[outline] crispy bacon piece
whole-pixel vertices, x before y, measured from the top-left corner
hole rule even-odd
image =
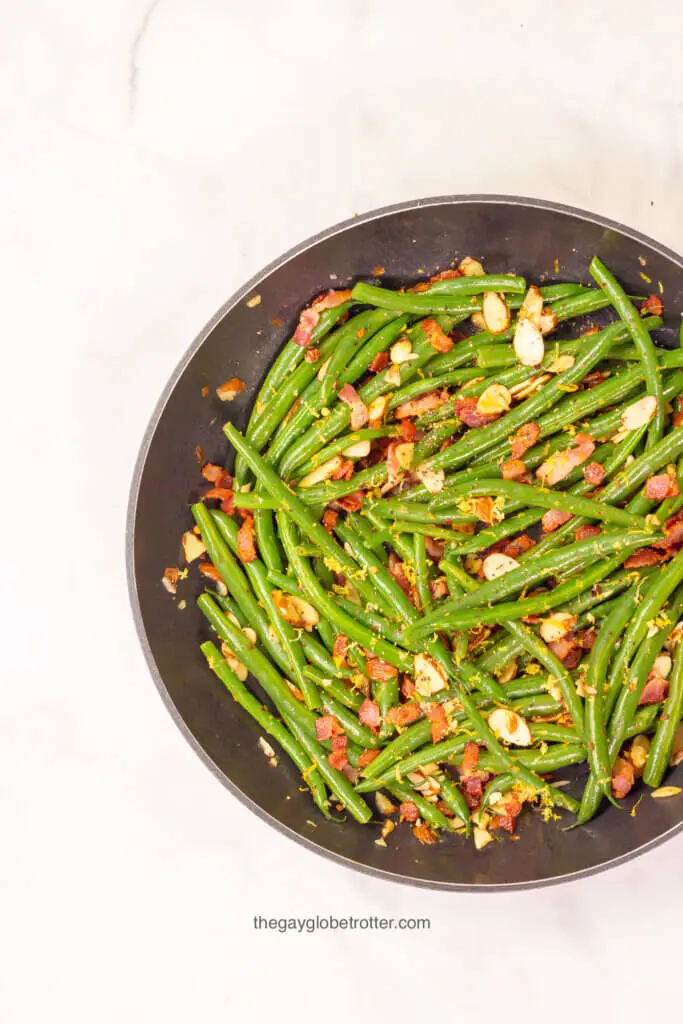
[[[480,755],[480,747],[473,741],[469,741],[466,745],[463,752],[463,758],[459,770],[461,778],[465,777],[475,771]]]
[[[676,549],[683,544],[683,509],[665,521],[664,528],[665,539],[661,541],[654,542],[654,547],[667,550]]]
[[[429,278],[429,283],[435,283],[439,281],[458,278],[464,275],[457,269],[451,268],[438,273]]]
[[[350,480],[354,472],[354,464],[352,460],[348,459],[342,459],[342,461],[337,469],[332,475],[331,479],[336,480]]]
[[[410,702],[391,708],[386,717],[389,722],[399,728],[404,727],[416,721],[422,714],[420,707],[416,703]]]
[[[308,348],[305,353],[304,358],[307,363],[312,364],[317,362],[320,358],[321,352],[319,348]]]
[[[369,678],[375,681],[382,682],[395,678],[398,674],[397,668],[389,663],[380,658],[374,657],[368,657],[366,661],[366,673]]]
[[[332,751],[345,750],[349,741],[345,734],[340,734],[338,735],[333,735],[330,740]]]
[[[201,561],[198,566],[200,573],[206,577],[217,582],[221,582],[221,577],[219,572],[215,566],[209,561]]]
[[[343,728],[335,716],[328,714],[317,717],[315,722],[316,736],[319,741],[329,740],[334,736],[338,736],[343,734]]]
[[[551,642],[547,645],[549,649],[562,663],[567,668],[572,669],[576,667],[581,659],[583,652],[581,646],[573,634],[569,633],[562,637],[556,641]]]
[[[216,487],[225,488],[231,488],[233,483],[232,477],[223,467],[212,463],[206,463],[201,470],[202,476],[210,483]]]
[[[404,418],[399,422],[399,433],[402,440],[407,442],[414,441],[417,436],[418,432],[412,419]]]
[[[397,555],[392,551],[389,556],[388,568],[390,573],[394,577],[401,588],[415,606],[418,607],[417,595],[415,587],[411,584],[406,575],[403,562],[399,559]]]
[[[448,735],[449,729],[449,723],[446,714],[442,705],[435,703],[427,703],[423,705],[425,715],[431,724],[431,734],[432,742],[436,743],[443,739]]]
[[[413,834],[421,845],[432,845],[437,843],[437,835],[429,826],[424,823],[413,825],[412,830]]]
[[[417,398],[409,400],[398,405],[394,411],[394,418],[399,419],[407,417],[415,417],[420,416],[441,406],[449,398],[447,390],[436,390],[427,393]]]
[[[232,489],[220,487],[212,487],[204,495],[204,499],[219,499],[221,510],[227,514],[232,516],[235,510],[234,501],[234,492]]]
[[[338,512],[330,508],[326,508],[323,513],[322,520],[322,524],[328,533],[333,534],[338,518]]]
[[[452,339],[447,335],[433,318],[428,318],[423,321],[421,325],[429,343],[438,353],[447,353],[453,347],[454,343]]]
[[[519,459],[511,459],[501,464],[501,473],[504,480],[520,481],[526,476],[527,468],[523,460]]]
[[[617,758],[612,773],[611,787],[613,796],[618,799],[625,797],[633,787],[635,780],[635,773],[633,765],[628,761],[622,758]]]
[[[240,510],[240,513],[243,517],[243,522],[237,533],[237,554],[239,558],[244,564],[253,561],[257,558],[257,554],[255,544],[255,535],[253,515],[245,510]]]
[[[413,801],[405,801],[400,804],[399,811],[401,820],[413,823],[417,822],[419,815],[418,809],[416,805]]]
[[[494,421],[500,417],[501,413],[488,414],[480,412],[478,405],[478,400],[475,396],[456,399],[454,403],[454,409],[455,415],[465,423],[469,428],[476,428],[484,426]]]
[[[439,543],[429,536],[425,536],[425,546],[427,555],[434,561],[438,563],[443,557],[445,549],[444,545]]]
[[[466,802],[471,811],[480,807],[483,796],[485,774],[481,773],[475,773],[461,778],[461,789]]]
[[[581,465],[588,459],[595,449],[595,443],[589,435],[582,433],[577,433],[571,447],[554,453],[536,470],[536,477],[544,486],[551,487],[565,478],[576,468]]]
[[[363,493],[360,489],[343,497],[336,499],[336,504],[343,510],[347,512],[356,512],[362,507],[363,499]]]
[[[647,705],[661,702],[667,695],[669,688],[669,682],[661,676],[653,669],[649,674],[644,688],[638,703],[639,706]]]
[[[599,462],[591,461],[584,466],[583,471],[583,476],[587,483],[594,487],[600,486],[604,478],[606,470]]]
[[[511,457],[514,459],[520,459],[526,451],[535,445],[540,435],[540,427],[534,422],[530,422],[520,426],[510,441],[511,447]]]
[[[671,472],[667,472],[653,476],[647,479],[645,486],[645,497],[650,500],[657,501],[662,501],[669,498],[678,497],[680,492],[676,478],[675,471]]]
[[[352,385],[347,383],[339,390],[338,395],[340,400],[350,407],[351,412],[350,425],[352,430],[356,430],[362,427],[367,423],[369,418],[367,407]]]
[[[320,314],[323,310],[336,307],[351,298],[351,290],[331,290],[318,296],[311,305],[302,311],[299,318],[299,322],[292,339],[294,343],[304,348],[310,344],[312,332],[320,319]]]
[[[646,567],[657,565],[667,557],[665,552],[657,550],[651,547],[645,547],[636,551],[627,558],[623,564],[624,568],[628,569]]]
[[[513,540],[506,541],[502,550],[507,556],[516,559],[534,547],[536,543],[528,534],[523,533]]]
[[[333,645],[332,652],[332,656],[338,666],[346,665],[347,661],[347,656],[349,644],[349,637],[341,633],[336,635]]]
[[[366,697],[358,709],[358,716],[360,723],[366,726],[374,731],[378,729],[381,723],[380,709],[376,702]]]
[[[429,585],[430,595],[433,601],[436,601],[447,596],[449,592],[447,581],[443,576],[436,579],[429,579]]]
[[[343,773],[353,786],[359,781],[360,777],[360,770],[351,766],[350,764],[346,764],[343,769]]]
[[[556,509],[550,509],[543,515],[541,520],[542,528],[545,533],[549,533],[553,532],[573,517],[573,514]]]
[[[405,700],[410,700],[415,695],[416,691],[415,683],[413,681],[408,675],[401,676],[400,691]]]
[[[575,538],[576,542],[586,540],[592,537],[597,536],[601,533],[601,528],[591,524],[585,524],[578,528],[575,533]]]
[[[358,768],[366,767],[369,764],[379,755],[380,751],[379,749],[365,748],[358,757],[357,762]]]
[[[609,372],[597,371],[593,371],[585,376],[580,383],[584,388],[589,389],[597,386],[609,377]]]
[[[662,315],[663,311],[663,304],[659,295],[655,294],[650,294],[643,303],[640,308],[640,313],[644,316],[649,314],[658,317]]]
[[[577,631],[574,635],[582,650],[591,650],[595,643],[598,634],[596,629],[592,628]]]
[[[488,829],[491,831],[502,829],[511,834],[514,833],[515,825],[515,820],[511,815],[505,814],[497,814],[488,825]]]
[[[370,372],[377,373],[385,369],[389,364],[389,355],[387,351],[382,351],[375,354],[375,355],[370,363],[368,368]]]
[[[197,445],[195,448],[195,456],[200,466],[203,466],[205,459],[204,451],[201,445]]]
[[[344,771],[344,770],[348,764],[348,757],[345,749],[334,750],[328,755],[327,760],[331,767],[339,771]]]

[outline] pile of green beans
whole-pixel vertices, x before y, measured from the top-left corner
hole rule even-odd
[[[231,696],[287,758],[269,762],[302,777],[321,815],[382,826],[382,843],[399,816],[423,844],[455,831],[485,847],[501,828],[510,832],[524,803],[551,818],[571,814],[580,826],[597,814],[604,799],[617,804],[634,787],[649,786],[656,796],[677,795],[679,787],[660,788],[672,765],[683,759],[683,655],[678,618],[683,612],[683,428],[683,352],[656,348],[657,332],[664,322],[659,297],[651,297],[641,309],[597,256],[586,269],[594,285],[560,282],[536,287],[518,275],[485,273],[476,260],[413,288],[394,290],[361,281],[348,293],[331,293],[302,314],[298,333],[281,349],[259,392],[244,434],[229,421],[222,428],[235,458],[234,478],[214,465],[206,479],[223,474],[218,509],[212,492],[192,506],[192,545],[207,583],[197,602],[213,636],[200,644],[208,665]],[[529,328],[545,340],[532,366],[522,340]],[[570,773],[569,791],[548,777],[563,769]]]

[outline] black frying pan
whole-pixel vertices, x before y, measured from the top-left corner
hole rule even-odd
[[[192,583],[182,584],[177,597],[187,599],[187,609],[179,612],[159,581],[166,566],[180,564],[180,536],[191,523],[188,505],[202,491],[194,447],[201,444],[209,460],[222,463],[229,456],[220,425],[228,415],[243,429],[254,396],[276,352],[291,333],[301,307],[319,292],[370,276],[374,267],[383,266],[388,287],[415,277],[420,269],[431,272],[466,254],[484,258],[488,272],[515,272],[536,280],[542,271],[552,280],[585,280],[591,255],[598,253],[633,294],[657,290],[661,281],[668,317],[657,337],[661,344],[676,345],[683,301],[683,260],[659,244],[618,224],[578,210],[535,200],[490,196],[462,196],[421,200],[382,209],[340,224],[296,247],[257,275],[228,301],[193,343],[160,398],[141,446],[130,497],[127,548],[130,594],[137,627],[154,680],[169,711],[194,748],[225,786],[265,820],[309,848],[359,869],[404,882],[447,889],[497,889],[547,884],[590,873],[630,858],[679,831],[683,825],[683,799],[642,800],[635,817],[609,806],[587,827],[566,831],[542,823],[538,814],[524,814],[519,841],[495,843],[478,854],[471,843],[453,836],[433,847],[421,847],[406,828],[392,834],[385,849],[374,844],[379,830],[349,821],[343,824],[323,820],[300,785],[296,770],[281,756],[278,770],[270,767],[257,745],[260,729],[225,693],[206,666],[198,646],[207,633],[203,619],[194,606]],[[233,404],[225,405],[215,397],[214,387],[235,374],[245,381],[246,389]],[[245,299],[259,293],[261,304],[249,309]],[[683,765],[671,781],[683,786]]]

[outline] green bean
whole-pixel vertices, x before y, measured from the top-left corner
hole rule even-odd
[[[354,431],[338,438],[327,446],[321,449],[305,463],[299,466],[292,475],[292,479],[297,481],[336,455],[343,454],[351,447],[363,441],[370,441],[385,437],[397,437],[400,431],[396,425],[374,429],[366,428]]]
[[[581,744],[574,743],[562,744],[551,745],[546,752],[526,748],[516,751],[516,756],[520,764],[531,771],[544,774],[556,771],[585,761],[586,755],[585,747]],[[553,802],[575,813],[579,808],[579,803],[568,794],[548,786],[552,793]],[[478,768],[484,771],[497,771],[496,760],[487,753],[483,753],[479,759]]]
[[[356,820],[363,824],[367,823],[372,816],[372,812],[366,803],[355,791],[352,785],[345,776],[330,765],[324,750],[316,740],[302,731],[299,739],[306,752],[311,757],[324,781],[343,806],[347,809]]]
[[[449,820],[438,808],[423,797],[409,785],[402,785],[397,782],[393,782],[382,787],[402,803],[411,802],[415,804],[420,815],[427,824],[439,830],[451,830],[452,826]]]
[[[469,837],[471,829],[471,817],[469,808],[463,794],[449,773],[446,772],[436,778],[440,788],[440,797],[455,816],[455,818],[462,822],[465,829],[465,835]]]
[[[325,786],[319,772],[312,770],[310,762],[301,745],[294,737],[287,727],[270,713],[235,675],[212,642],[208,641],[200,645],[209,666],[226,688],[233,698],[260,726],[263,730],[273,737],[298,768],[310,789],[315,803],[327,818],[331,817]]]
[[[363,701],[363,695],[338,681],[335,677],[309,665],[304,670],[307,677],[337,701],[355,712]]]
[[[370,748],[378,748],[381,744],[381,740],[368,728],[360,723],[354,713],[344,706],[343,702],[337,701],[330,693],[322,693],[322,701],[325,712],[337,718],[349,739],[365,749]]]
[[[483,275],[452,279],[452,284],[447,293],[429,291],[421,293],[409,292],[397,292],[362,282],[357,283],[352,291],[352,297],[356,302],[371,304],[382,308],[415,313],[437,313],[455,311],[461,312],[471,305],[468,298],[490,291],[498,292],[523,293],[526,289],[526,283],[523,278],[501,275]]]
[[[682,494],[683,496],[683,455],[679,457],[676,470],[676,478],[679,491],[680,492],[678,496],[666,499],[661,503],[657,511],[657,518],[660,523],[663,523],[679,509],[683,503]]]
[[[365,609],[338,595],[337,600],[341,608],[366,627],[377,632],[390,642],[400,646],[401,640],[401,630],[399,625],[391,622],[380,614],[372,610]]]
[[[248,619],[238,604],[229,596],[222,595],[208,589],[206,591],[219,605],[226,614],[234,616],[240,626],[243,627],[250,625]]]
[[[280,546],[274,531],[274,522],[272,512],[268,510],[257,510],[254,515],[254,524],[256,545],[263,561],[268,569],[280,571],[284,568]]]
[[[547,742],[552,743],[558,742],[569,743],[577,743],[579,740],[576,730],[572,728],[551,723],[536,722],[529,725],[534,741],[543,743]]]
[[[620,317],[628,327],[639,354],[642,365],[642,370],[648,393],[655,397],[657,405],[655,415],[649,429],[649,442],[652,446],[661,438],[664,426],[664,403],[661,382],[658,370],[656,356],[652,341],[639,313],[628,298],[624,290],[600,259],[594,256],[589,267],[590,273],[607,295]]]
[[[669,689],[649,752],[643,776],[645,783],[652,787],[659,787],[673,752],[675,735],[683,713],[683,645],[679,641],[675,651]]]
[[[386,565],[389,559],[388,555],[384,546],[389,540],[389,536],[388,531],[376,531],[372,529],[366,518],[362,515],[348,514],[346,520],[352,527],[359,536],[364,545],[368,548]]]
[[[510,791],[518,782],[517,778],[511,773],[504,773],[506,774],[495,775],[487,785],[482,798],[480,809],[482,812],[490,805],[493,796],[499,794],[503,794]]]
[[[386,775],[390,768],[411,752],[428,742],[431,738],[431,723],[425,718],[414,723],[393,739],[384,747],[376,758],[362,769],[361,776],[367,780],[374,779]]]
[[[431,595],[429,584],[427,556],[425,544],[425,536],[419,533],[415,533],[414,538],[415,554],[416,576],[415,584],[421,609],[424,612],[430,608],[432,603]]]
[[[472,734],[453,737],[427,745],[402,760],[382,775],[375,775],[356,785],[356,792],[363,793],[382,787],[388,782],[395,781],[400,782],[409,774],[428,764],[435,763],[441,764],[451,762],[457,754],[462,754],[467,743],[472,739]]]

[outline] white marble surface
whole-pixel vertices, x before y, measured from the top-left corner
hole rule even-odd
[[[671,1019],[681,1005],[678,973],[683,837],[612,873],[567,886],[521,894],[449,897],[374,881],[308,854],[255,819],[214,780],[177,732],[149,678],[131,623],[123,567],[123,529],[128,487],[139,440],[167,375],[201,325],[242,281],[295,242],[354,212],[412,197],[453,192],[511,192],[565,201],[618,218],[683,251],[683,90],[680,65],[683,15],[675,0],[486,3],[324,2],[130,0],[98,5],[77,0],[0,4],[0,245],[2,249],[3,439],[3,679],[0,715],[0,950],[0,1020],[9,1024],[66,1019],[100,1024],[250,1021],[318,1006],[325,1020],[378,1020],[377,1000],[392,997],[392,1018],[406,1022],[445,1007],[452,1019],[554,1021]],[[429,936],[265,935],[251,928],[255,914],[431,915]]]

